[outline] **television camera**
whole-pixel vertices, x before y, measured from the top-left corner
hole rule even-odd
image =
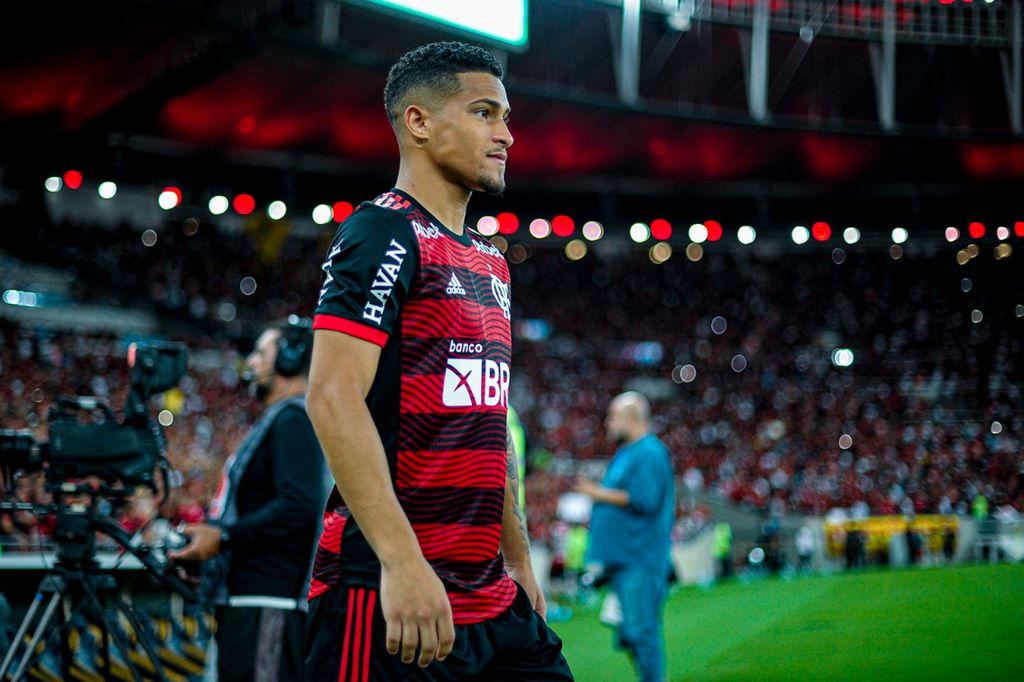
[[[166,551],[183,545],[187,541],[173,530],[156,545],[146,544],[103,509],[121,509],[141,485],[158,494],[170,488],[170,466],[165,454],[166,442],[161,426],[148,413],[147,402],[152,395],[175,387],[187,369],[187,350],[181,343],[151,342],[129,346],[130,387],[123,409],[123,419],[118,421],[112,409],[94,396],[58,397],[47,415],[48,441],[38,441],[29,430],[0,430],[0,473],[7,487],[19,476],[42,472],[44,487],[53,500],[45,504],[26,502],[0,502],[0,511],[21,511],[55,518],[56,561],[44,577],[35,597],[0,668],[0,680],[24,680],[51,620],[72,611],[87,613],[104,630],[104,650],[109,653],[111,637],[128,661],[129,645],[108,618],[104,604],[111,604],[141,633],[145,629],[118,594],[114,577],[100,567],[96,557],[96,533],[104,534],[136,558],[151,576],[191,604],[197,601],[194,590],[167,558]],[[70,664],[66,639],[67,621],[60,626],[64,679],[70,679]],[[143,638],[139,638],[151,661],[159,660]],[[12,669],[21,645],[26,645],[16,668]],[[111,655],[104,657],[110,673]],[[66,608],[57,608],[63,600]]]

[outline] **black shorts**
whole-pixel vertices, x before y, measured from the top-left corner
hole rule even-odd
[[[255,681],[298,682],[302,681],[303,651],[307,614],[296,610],[285,610],[270,608],[229,607],[218,610],[217,651],[218,675],[219,682],[251,682]]]
[[[437,681],[476,680],[483,682],[519,681],[570,682],[574,679],[565,659],[561,654],[562,642],[533,609],[528,597],[521,587],[512,605],[501,615],[481,623],[456,626],[454,648],[444,661],[434,661],[425,669],[420,669],[415,660],[408,664],[402,662],[399,654],[389,654],[386,649],[385,635],[386,629],[377,592],[369,589],[337,587],[312,600],[306,641],[305,682],[361,682],[403,680]]]

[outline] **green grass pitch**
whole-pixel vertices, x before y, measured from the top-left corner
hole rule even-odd
[[[1024,681],[1024,565],[980,565],[892,570],[867,570],[855,573],[742,582],[734,580],[705,589],[693,587],[678,588],[666,603],[665,624],[670,681],[737,681],[760,682],[775,680],[827,681],[866,680],[889,682],[927,680]],[[612,630],[598,621],[597,610],[577,606],[570,621],[550,624],[564,640],[564,652],[579,682],[634,680],[632,667],[625,653],[612,649]]]

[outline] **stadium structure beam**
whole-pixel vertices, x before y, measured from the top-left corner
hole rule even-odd
[[[884,10],[881,43],[870,43],[869,49],[872,65],[872,74],[875,87],[878,116],[880,127],[887,132],[892,132],[895,128],[895,67],[896,45],[896,21],[895,0],[885,0],[883,6]]]
[[[337,45],[338,41],[341,19],[341,4],[333,0],[323,0],[320,4],[319,26],[320,40],[321,44],[325,46],[332,47]]]
[[[1010,50],[1000,53],[1005,90],[1008,104],[1010,122],[1012,131],[1017,135],[1024,133],[1024,109],[1022,109],[1022,16],[1020,0],[1014,0],[1010,8],[1011,13],[1009,25]]]
[[[800,32],[800,39],[795,43],[769,86],[769,109],[777,108],[784,94],[822,28],[833,14],[838,4],[838,0],[824,0],[814,11],[808,23]]]
[[[748,57],[749,63],[747,84],[748,104],[750,114],[754,121],[764,124],[768,119],[768,78],[769,56],[769,0],[757,0],[752,17]]]
[[[615,73],[619,98],[626,105],[636,105],[639,100],[641,25],[641,16],[642,4],[641,0],[622,0],[622,16],[618,34],[613,30],[613,47],[617,47],[615,66]]]

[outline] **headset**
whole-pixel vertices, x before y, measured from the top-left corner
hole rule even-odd
[[[282,329],[277,342],[277,352],[274,367],[275,373],[285,377],[291,377],[300,374],[308,364],[312,350],[312,322],[307,318],[300,318],[293,315],[288,318],[288,324]]]

